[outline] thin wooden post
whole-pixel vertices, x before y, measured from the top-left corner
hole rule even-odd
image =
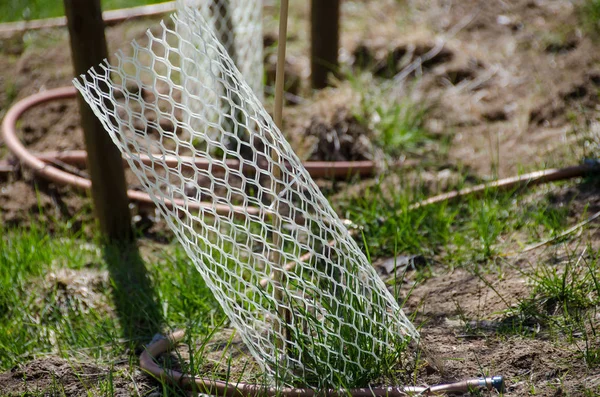
[[[285,64],[287,41],[287,31],[289,7],[289,0],[281,0],[281,4],[279,30],[278,55],[277,58],[276,75],[274,115],[274,120],[279,129],[283,129],[282,115],[283,105],[285,73]]]
[[[288,16],[289,10],[289,0],[281,0],[278,52],[276,75],[274,118],[275,123],[281,131],[283,128],[283,104],[285,73],[284,75],[286,53]],[[283,242],[276,231],[273,235],[273,244],[275,248],[272,259],[275,264],[274,279],[277,284],[275,288],[275,292],[274,297],[279,306],[278,310],[279,316],[279,331],[285,340],[279,341],[279,348],[285,351],[289,337],[287,327],[289,327],[291,322],[291,314],[284,305],[286,299],[284,298],[286,279],[280,253],[278,250],[283,250]],[[279,194],[277,181],[281,179],[283,166],[278,167],[273,167],[273,175],[275,195]],[[281,220],[279,216],[274,215],[272,224],[275,231],[281,230]],[[272,160],[274,164],[280,164],[279,155],[274,148],[271,152]],[[280,207],[277,205],[274,208],[276,212]]]
[[[325,88],[328,83],[328,76],[330,72],[337,72],[339,65],[338,61],[340,20],[340,0],[311,0],[311,83],[313,88],[318,89]]]
[[[81,95],[77,95],[86,148],[88,155],[87,160],[89,173],[92,181],[92,196],[95,214],[99,223],[100,229],[105,238],[111,241],[128,241],[132,239],[131,221],[126,190],[126,184],[121,155],[100,122],[86,103]],[[100,0],[64,0],[64,5],[70,37],[71,51],[75,76],[86,73],[91,67],[96,66],[107,58],[107,48],[101,10]],[[107,91],[107,87],[100,88]]]

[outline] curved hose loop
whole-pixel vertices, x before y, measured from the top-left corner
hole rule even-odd
[[[16,124],[22,114],[31,108],[49,101],[74,98],[77,93],[75,87],[64,87],[41,92],[25,98],[9,109],[2,123],[2,132],[5,143],[9,149],[20,161],[33,170],[35,174],[54,183],[73,186],[80,189],[87,190],[91,189],[91,180],[68,173],[48,164],[28,151],[18,138],[16,132]],[[232,212],[238,216],[244,216],[248,213],[259,212],[253,208],[248,209],[231,205],[196,202],[190,202],[186,204],[192,210],[213,209],[219,214],[228,214]],[[128,189],[127,194],[130,200],[148,204],[153,204],[151,197],[143,192]],[[182,206],[186,205],[184,200],[176,199],[172,201],[165,199],[165,204],[169,207],[175,205]]]
[[[33,170],[38,176],[58,184],[73,186],[85,190],[91,189],[91,180],[58,169],[50,164],[57,161],[69,164],[84,165],[87,157],[85,151],[47,152],[35,155],[28,151],[17,136],[16,125],[20,117],[31,108],[49,101],[74,98],[77,94],[75,87],[63,87],[38,93],[21,100],[9,109],[2,123],[2,134],[8,148],[24,164]],[[523,187],[530,187],[541,184],[584,176],[599,169],[597,160],[589,160],[580,165],[557,169],[543,170],[504,179],[438,195],[410,205],[408,210],[414,210],[422,207],[471,195],[478,196],[489,190],[507,190]],[[330,162],[316,161],[303,163],[305,167],[313,177],[346,177],[350,175],[371,176],[378,170],[374,161],[340,162]],[[165,200],[166,206],[179,205],[187,205],[190,210],[212,209],[223,216],[232,213],[237,217],[245,218],[246,214],[258,214],[258,209],[253,207],[244,207],[192,201],[186,203],[182,200],[177,199],[173,201]],[[145,204],[154,205],[149,194],[134,190],[127,190],[129,199]],[[182,163],[189,165],[193,163],[198,169],[206,169],[209,164],[206,160],[189,157],[181,157]],[[180,160],[172,156],[166,156],[165,160],[169,166],[176,166]],[[305,262],[310,259],[312,253],[306,253],[298,259]],[[147,164],[151,164],[151,157],[141,155],[141,161]],[[285,265],[285,269],[289,271],[294,270],[295,262],[291,262]],[[0,172],[10,172],[10,168],[0,164]],[[271,281],[267,278],[259,282],[263,288]],[[226,165],[235,166],[239,164],[237,160],[230,160]],[[408,164],[404,161],[391,167],[399,167]],[[256,171],[247,168],[247,172]],[[332,240],[330,246],[336,243]]]
[[[21,116],[31,108],[50,101],[75,98],[77,94],[75,87],[61,87],[32,95],[19,101],[9,109],[2,123],[2,133],[5,143],[11,152],[24,164],[31,169],[39,176],[61,185],[69,185],[86,190],[91,188],[91,180],[58,169],[50,164],[57,161],[77,165],[84,165],[87,157],[85,151],[48,152],[35,155],[26,149],[17,136],[16,125]],[[582,176],[598,169],[598,163],[591,161],[580,165],[558,169],[544,170],[504,179],[442,194],[411,205],[409,210],[445,201],[449,201],[468,195],[478,195],[489,189],[506,190],[523,186],[530,186]],[[310,161],[303,164],[313,178],[330,178],[347,177],[351,175],[371,176],[377,172],[377,165],[372,161],[344,161],[338,162]],[[175,166],[181,161],[184,167],[193,163],[198,169],[208,169],[209,161],[185,156],[180,157],[166,156],[164,159],[168,166]],[[135,190],[128,190],[129,199],[149,204],[153,203],[149,195]],[[228,214],[232,211],[237,214],[241,213],[242,207],[223,205],[219,205],[215,208],[219,214]],[[191,210],[196,210],[214,205],[210,203],[187,202]],[[151,157],[141,155],[141,161],[147,164],[151,164]],[[235,167],[240,163],[236,160],[229,160],[226,165]],[[10,172],[10,167],[1,164],[0,172]],[[183,205],[183,200],[176,200],[166,205]],[[408,165],[406,161],[392,165],[393,168]],[[255,209],[243,207],[247,214]],[[248,166],[244,171],[249,172],[255,171]]]
[[[85,151],[52,152],[35,155],[29,152],[17,136],[16,125],[20,117],[28,110],[34,107],[50,101],[75,98],[77,92],[74,87],[63,87],[38,93],[22,99],[9,109],[2,123],[2,132],[5,143],[11,152],[37,175],[52,182],[62,185],[69,185],[80,189],[87,190],[91,188],[91,180],[61,170],[49,164],[58,160],[70,164],[84,165],[87,157]],[[332,162],[317,161],[305,163],[305,167],[313,177],[340,177],[352,175],[369,176],[375,173],[377,169],[375,163],[371,161],[343,162]],[[258,208],[190,201],[176,199],[172,201],[165,200],[166,205],[170,207],[174,205],[181,206],[187,205],[190,210],[212,209],[221,215],[233,214],[243,219],[247,214],[259,215]],[[165,160],[169,166],[175,166],[181,162],[184,166],[194,164],[198,168],[206,170],[209,166],[209,162],[203,159],[195,159],[191,157],[184,157],[178,158],[168,155]],[[147,204],[153,204],[152,198],[148,194],[135,190],[127,190],[129,199]],[[151,158],[147,156],[141,156],[141,161],[147,164],[152,164]],[[229,160],[226,165],[234,167],[239,164],[239,160]],[[249,172],[255,171],[252,167],[247,167],[244,171]]]
[[[500,376],[485,378],[471,379],[449,384],[430,386],[376,387],[341,390],[331,390],[321,391],[309,388],[286,388],[280,389],[262,385],[242,383],[231,383],[186,375],[174,370],[164,369],[157,364],[157,358],[164,353],[168,352],[175,348],[185,335],[183,329],[174,332],[163,339],[158,340],[147,346],[140,356],[140,368],[159,380],[178,386],[183,389],[214,396],[237,397],[310,397],[322,396],[335,397],[395,397],[420,396],[437,396],[449,393],[464,393],[474,389],[483,388],[502,392],[504,388],[504,379]]]

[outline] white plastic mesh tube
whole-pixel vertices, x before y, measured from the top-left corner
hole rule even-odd
[[[418,336],[414,328],[305,169],[213,32],[197,10],[184,8],[173,17],[173,29],[162,25],[159,35],[148,32],[148,44],[133,43],[132,57],[119,52],[115,64],[102,64],[74,83],[101,121],[181,243],[257,361],[277,385],[311,384],[317,387],[358,387],[375,374],[380,366],[407,341]],[[202,105],[193,110],[181,103],[182,96],[191,98]],[[193,158],[206,160],[207,167],[198,166]],[[201,202],[206,202],[198,211],[190,209]],[[178,161],[168,162],[166,156],[174,156]],[[216,110],[218,114],[216,121],[210,117]],[[149,156],[151,161],[142,161],[142,156]],[[279,273],[276,280],[270,276]]]
[[[262,0],[177,0],[177,9],[184,12],[185,7],[196,9],[201,15],[227,51],[234,63],[256,95],[261,99],[263,94],[263,77],[264,73],[263,60]],[[195,32],[201,35],[202,32]]]
[[[185,13],[186,7],[197,10],[209,28],[194,34],[205,35],[209,32],[214,32],[232,60],[258,98],[263,99],[263,80],[264,70],[263,57],[262,0],[177,0],[177,11]],[[198,59],[200,63],[192,65],[188,64],[180,65],[184,70],[183,76],[193,76],[197,81],[190,80],[181,84],[188,88],[181,95],[181,104],[195,113],[203,112],[206,120],[217,122],[222,109],[216,108],[209,110],[204,107],[204,102],[196,100],[197,96],[205,100],[205,95],[222,96],[225,92],[224,87],[214,87],[216,92],[212,93],[204,91],[202,86],[209,85],[212,77],[205,71],[209,70],[208,59]],[[190,37],[181,36],[184,40],[179,40],[180,51],[183,57],[194,58],[195,47],[189,45],[195,41]],[[191,127],[196,130],[202,129],[202,124],[193,124],[198,120],[192,120]],[[203,35],[204,41],[209,38]],[[183,36],[188,32],[181,32]]]

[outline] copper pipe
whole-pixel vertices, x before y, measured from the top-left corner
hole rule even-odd
[[[353,397],[387,397],[428,396],[437,396],[449,393],[465,393],[475,389],[484,388],[488,390],[494,390],[503,391],[503,377],[471,379],[450,384],[430,386],[376,387],[342,390],[328,390],[324,392],[309,388],[287,388],[279,389],[262,385],[242,383],[232,383],[186,375],[174,370],[164,369],[157,364],[157,358],[164,353],[173,350],[186,334],[182,329],[169,335],[165,339],[161,339],[150,344],[140,356],[140,367],[158,380],[176,385],[184,389],[215,396],[240,397],[273,397],[277,396],[288,397],[314,397],[318,396],[345,397],[349,395]]]
[[[593,161],[587,161],[582,164],[559,169],[548,169],[502,179],[495,181],[478,185],[460,190],[456,190],[429,198],[409,206],[410,211],[411,210],[446,201],[452,201],[467,196],[479,196],[485,192],[491,190],[497,190],[504,191],[524,187],[530,187],[542,184],[584,176],[599,169],[598,164]]]
[[[32,169],[37,175],[58,184],[71,185],[84,190],[91,188],[91,183],[88,179],[68,173],[48,164],[57,160],[70,164],[84,165],[86,160],[86,151],[48,152],[35,155],[28,151],[19,140],[16,133],[16,122],[28,109],[49,101],[74,98],[77,91],[71,86],[45,91],[25,98],[9,109],[2,123],[2,132],[7,147],[18,157],[20,161]],[[598,169],[597,164],[592,161],[581,165],[558,169],[538,171],[450,192],[435,196],[409,206],[410,210],[446,201],[451,201],[470,195],[479,195],[490,189],[505,190],[527,186],[533,186],[554,181],[580,177]],[[376,172],[376,167],[373,161],[343,162],[316,162],[304,162],[305,167],[313,177],[342,177],[355,174],[368,177]],[[199,202],[188,200],[187,205],[191,210],[214,209],[218,214],[227,215],[231,213],[242,218],[247,214],[259,215],[257,208]],[[154,204],[149,195],[140,191],[128,190],[128,197],[132,200],[148,204]],[[190,167],[192,163],[199,169],[207,169],[209,164],[206,160],[183,156],[180,161]],[[160,157],[170,167],[176,167],[180,160],[173,156]],[[174,204],[182,206],[187,204],[182,200],[164,201],[171,209]],[[8,164],[0,163],[0,172],[8,172],[13,168]],[[227,160],[225,164],[234,167],[239,166],[239,160]],[[148,165],[152,163],[152,159],[142,154],[141,161]],[[296,262],[290,262],[284,266],[287,271],[293,270]],[[300,257],[299,261],[307,261],[312,254],[308,253]],[[243,167],[243,172],[255,172],[255,167]],[[260,285],[265,287],[271,279],[267,278],[260,281]],[[212,171],[221,172],[224,168],[213,165]],[[401,163],[395,167],[405,165]],[[330,246],[336,243],[330,242]]]
[[[5,143],[11,152],[24,164],[33,170],[36,175],[58,184],[65,185],[70,185],[83,190],[88,190],[91,186],[90,180],[61,170],[49,164],[56,160],[70,164],[85,165],[86,155],[85,151],[53,152],[43,153],[35,155],[28,151],[17,137],[16,126],[18,120],[29,109],[49,101],[75,98],[77,94],[75,87],[63,87],[34,94],[19,101],[9,109],[2,123],[2,132]],[[315,177],[347,177],[351,175],[372,176],[378,169],[373,161],[345,162],[329,162],[317,161],[305,163],[305,168]],[[233,212],[236,217],[243,218],[248,214],[260,215],[258,208],[176,199],[172,201],[165,199],[165,204],[171,209],[173,205],[186,206],[193,211],[206,210],[212,210],[221,215],[227,215]],[[160,157],[170,167],[175,167],[181,162],[189,167],[193,164],[200,169],[207,169],[210,163],[206,160],[183,156],[179,158],[172,156]],[[145,193],[129,189],[127,193],[130,200],[148,204],[153,204],[151,197]],[[213,164],[211,170],[217,173],[225,169],[223,165]],[[152,164],[152,157],[141,155],[141,161],[148,165]],[[225,165],[233,167],[239,166],[239,160],[227,160]],[[8,164],[1,163],[0,172],[4,171],[9,172],[12,167]],[[242,172],[256,172],[255,168],[244,164]]]
[[[91,180],[68,173],[46,163],[29,152],[17,137],[16,130],[16,124],[22,114],[31,108],[49,101],[74,98],[77,90],[73,87],[63,87],[41,92],[25,98],[9,109],[2,123],[2,131],[5,144],[17,158],[37,175],[43,178],[60,185],[69,185],[84,190],[89,190],[91,186]],[[236,216],[245,218],[247,214],[259,215],[259,209],[252,207],[243,207],[221,204],[200,202],[189,200],[174,199],[176,200],[165,200],[166,206],[170,208],[174,206],[187,206],[191,210],[197,211],[204,210],[212,210],[221,215],[227,215],[233,212]],[[127,190],[129,199],[142,203],[153,204],[153,200],[148,194],[133,190]]]

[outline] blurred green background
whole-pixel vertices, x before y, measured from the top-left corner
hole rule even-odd
[[[0,22],[10,22],[14,21],[36,19],[54,17],[60,16],[64,14],[63,4],[63,0],[0,0]],[[103,10],[133,7],[137,6],[164,2],[168,0],[101,0]]]

